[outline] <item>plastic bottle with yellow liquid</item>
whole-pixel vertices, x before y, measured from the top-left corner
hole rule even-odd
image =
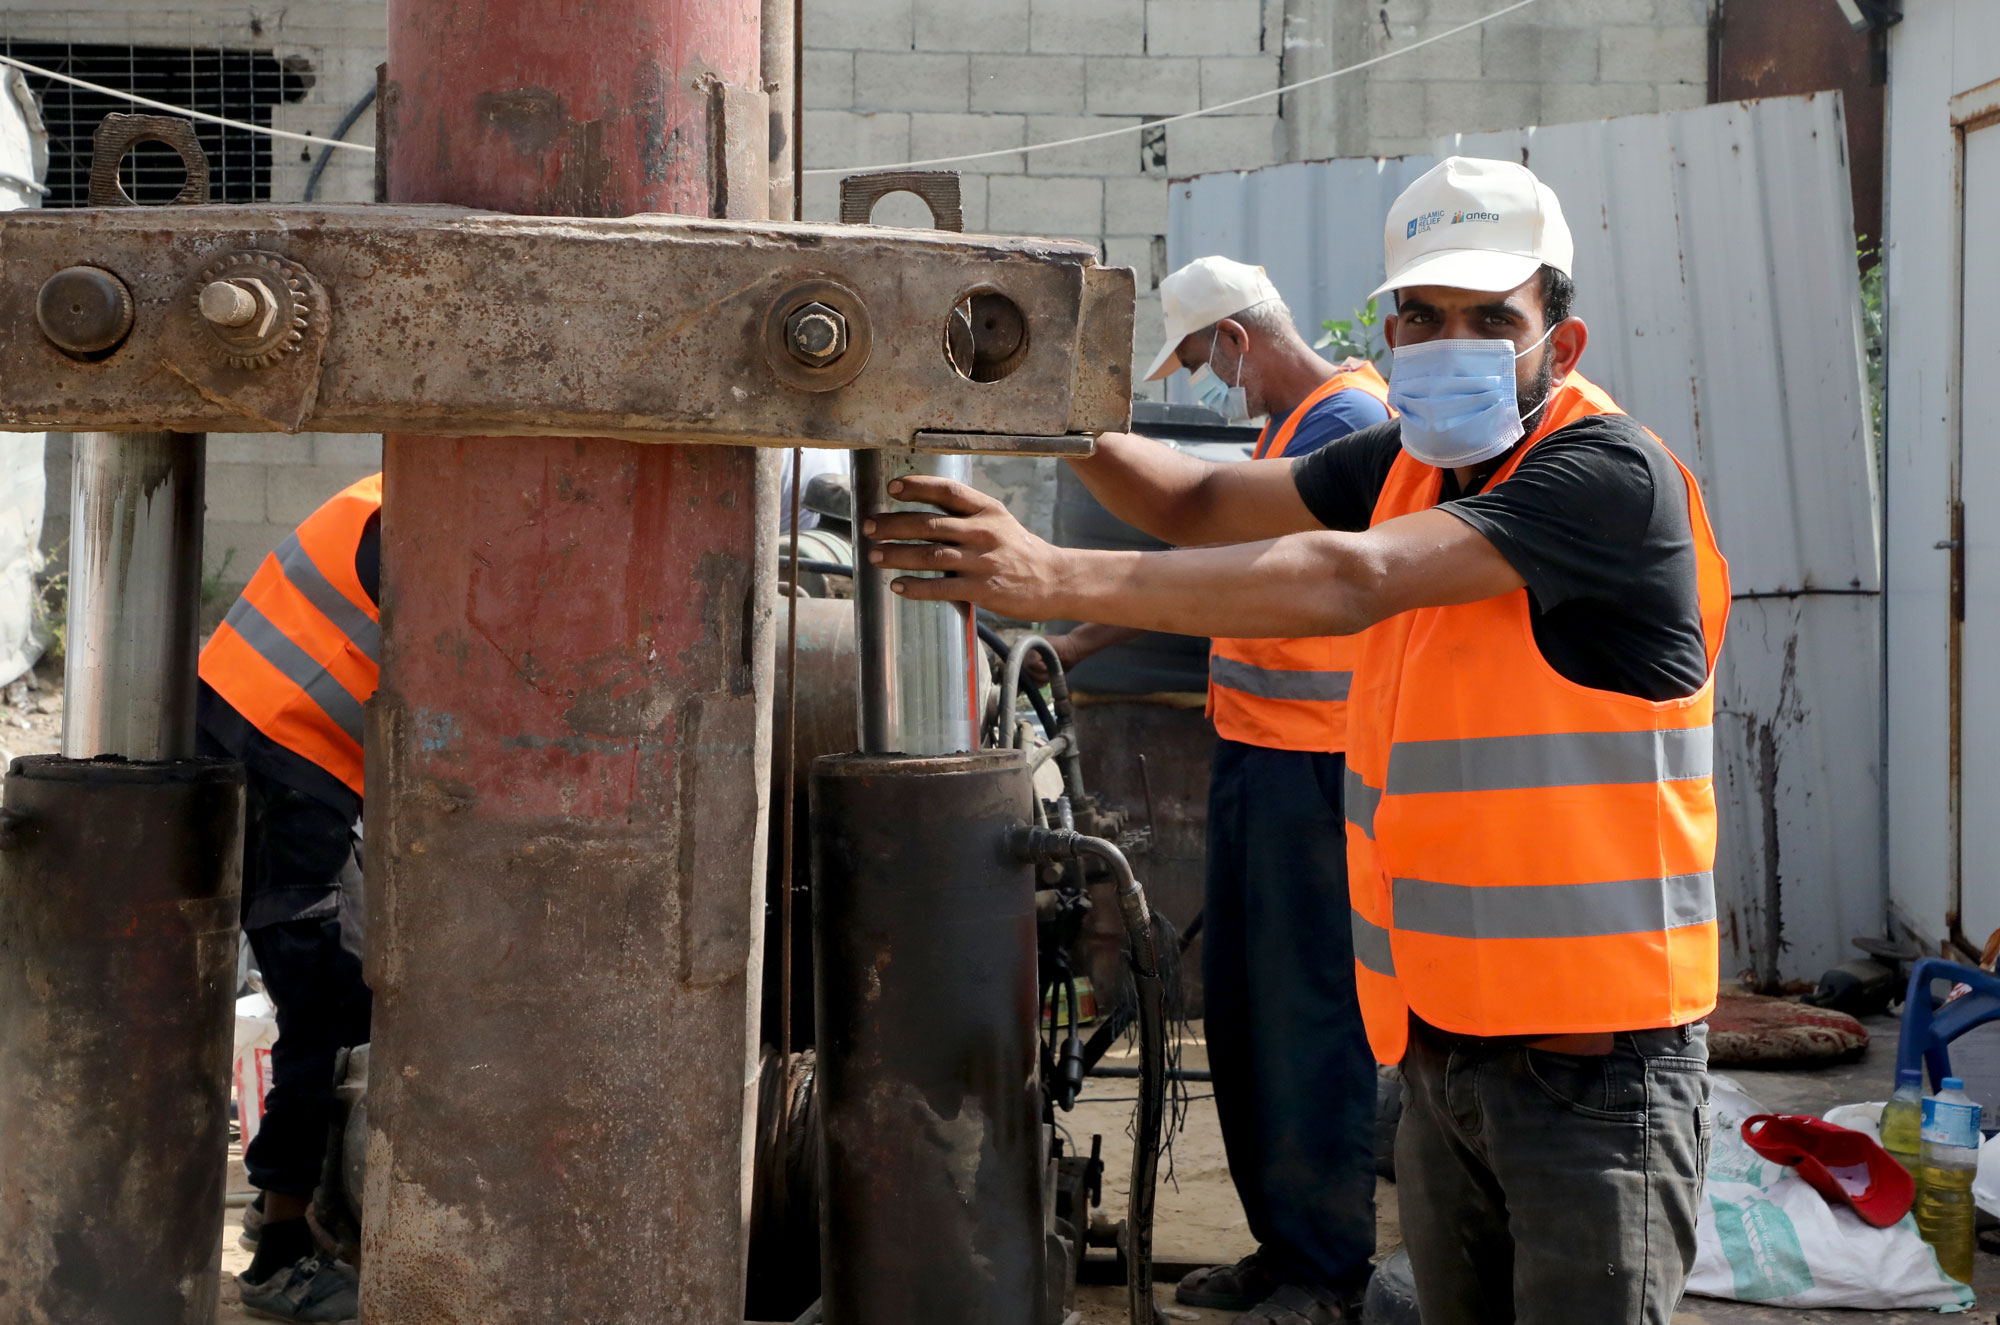
[[[1921,1173],[1921,1135],[1923,1108],[1922,1070],[1905,1068],[1897,1071],[1894,1093],[1883,1109],[1880,1121],[1880,1137],[1883,1148],[1919,1182]]]
[[[1915,1214],[1920,1234],[1934,1249],[1943,1272],[1968,1285],[1973,1276],[1976,1214],[1971,1189],[1976,1174],[1981,1136],[1981,1107],[1964,1093],[1961,1079],[1945,1078],[1940,1093],[1923,1101],[1922,1155]]]

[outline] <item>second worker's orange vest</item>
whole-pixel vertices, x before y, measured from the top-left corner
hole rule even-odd
[[[359,795],[363,792],[363,706],[379,685],[379,609],[358,580],[354,561],[368,520],[381,509],[382,477],[379,473],[351,485],[312,514],[262,564],[200,654],[199,676],[226,702],[269,739],[328,771]]]
[[[1383,1064],[1402,1059],[1411,1013],[1446,1031],[1483,1036],[1539,1036],[1675,1026],[1704,1017],[1716,1004],[1719,954],[1712,870],[1717,846],[1711,732],[1714,668],[1730,607],[1728,577],[1695,478],[1683,467],[1709,676],[1691,696],[1661,702],[1583,686],[1558,675],[1536,645],[1526,588],[1472,603],[1402,612],[1364,631],[1353,692],[1345,801],[1357,987],[1370,1045]],[[1588,416],[1622,412],[1602,391],[1574,373],[1558,391],[1540,428],[1494,475],[1489,489],[1505,482],[1543,436]],[[1395,462],[1372,515],[1374,525],[1435,506],[1443,474],[1404,453]]]
[[[1359,637],[1274,638],[1244,639],[1217,637],[1211,647],[1208,711],[1220,738],[1266,748],[1329,753],[1343,752],[1347,743],[1347,700]],[[1303,420],[1317,404],[1344,390],[1360,390],[1387,405],[1388,385],[1371,363],[1337,371],[1295,408],[1281,425],[1268,424],[1252,457],[1259,460],[1283,457]]]

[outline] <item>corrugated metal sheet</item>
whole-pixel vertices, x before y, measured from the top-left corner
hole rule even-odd
[[[1384,278],[1382,226],[1392,200],[1435,162],[1430,156],[1363,158],[1284,164],[1246,172],[1219,172],[1177,181],[1171,186],[1168,228],[1168,264],[1171,271],[1201,256],[1216,254],[1262,265],[1285,297],[1307,342],[1318,340],[1322,320],[1348,318]]]
[[[1725,916],[1724,971],[1802,980],[1851,955],[1850,936],[1881,931],[1886,893],[1881,871],[1879,533],[1876,468],[1866,393],[1850,195],[1839,96],[1819,95],[1441,140],[1436,151],[1525,160],[1561,197],[1577,241],[1578,310],[1593,330],[1583,369],[1666,441],[1701,478],[1738,595],[1718,683],[1719,900]],[[1265,264],[1305,325],[1344,315],[1380,277],[1380,221],[1397,190],[1436,158],[1398,162],[1335,161],[1200,178],[1174,186],[1170,209],[1170,251],[1177,261],[1211,251]]]

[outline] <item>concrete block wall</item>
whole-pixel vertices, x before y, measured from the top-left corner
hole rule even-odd
[[[1014,0],[807,0],[803,143],[807,168],[867,168],[959,153],[989,152],[1134,126],[1240,98],[1388,54],[1500,8],[1504,0]],[[1164,271],[1167,181],[1196,174],[1331,156],[1427,152],[1436,136],[1693,106],[1707,101],[1709,0],[1543,0],[1525,11],[1306,92],[1251,103],[1224,113],[1045,152],[1003,154],[946,166],[963,172],[968,229],[1081,238],[1098,245],[1107,261],[1136,268],[1140,295],[1135,345],[1143,362],[1162,336],[1156,286]],[[804,203],[809,220],[835,217],[838,176],[809,176]],[[920,205],[892,198],[876,216],[885,223],[925,225]]]
[[[1146,123],[1278,87],[1283,59],[1279,36],[1286,0],[808,0],[805,21],[804,122],[801,135],[808,169],[874,166],[967,152],[985,152],[1124,129],[1120,135],[1048,151],[1001,155],[954,165],[964,176],[967,229],[1076,238],[1098,245],[1108,261],[1136,268],[1140,297],[1135,336],[1140,346],[1155,345],[1162,334],[1156,287],[1164,273],[1167,185],[1170,177],[1283,161],[1285,141],[1276,98],[1227,113],[1146,131]],[[808,176],[804,202],[807,219],[832,219],[837,213],[837,175]],[[890,199],[876,215],[884,223],[925,224],[923,208],[908,199]]]
[[[352,107],[375,87],[376,67],[385,57],[385,7],[379,0],[315,0],[312,4],[266,8],[220,3],[180,4],[169,8],[144,0],[102,0],[70,7],[0,9],[0,31],[17,39],[119,45],[223,47],[271,52],[276,58],[302,57],[311,67],[312,85],[302,101],[275,106],[271,122],[277,128],[328,136]],[[380,467],[381,438],[370,435],[212,434],[208,441],[207,514],[204,561],[210,587],[219,595],[233,595],[270,551],[311,511],[350,482]],[[70,438],[52,433],[46,455],[48,486],[44,552],[63,555],[69,536]],[[370,201],[373,196],[373,157],[364,152],[334,151],[315,196],[324,201]],[[320,148],[277,140],[272,147],[272,199],[299,201]],[[349,130],[349,140],[372,145],[375,131],[372,108]]]

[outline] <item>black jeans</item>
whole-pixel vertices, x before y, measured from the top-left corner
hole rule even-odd
[[[249,1181],[260,1190],[310,1198],[321,1176],[333,1114],[335,1062],[340,1051],[368,1041],[372,1000],[362,972],[362,886],[358,848],[351,827],[338,812],[252,770],[247,789],[245,927],[280,1029],[272,1054],[272,1080],[259,1130],[244,1156]]]
[[[1608,1055],[1574,1055],[1529,1048],[1523,1040],[1450,1035],[1414,1019],[1404,1064],[1405,1101],[1395,1152],[1402,1224],[1424,1325],[1667,1325],[1695,1257],[1695,1229],[1709,1140],[1706,1026],[1617,1033]]]
[[[1205,1021],[1217,1107],[1231,1175],[1263,1257],[1280,1278],[1343,1290],[1364,1283],[1375,1244],[1373,1136],[1377,1074],[1360,1017],[1355,987],[1345,853],[1341,755],[1278,751],[1224,740],[1217,742],[1210,789],[1204,933]]]
[[[287,921],[248,932],[267,992],[275,1006],[280,1034],[272,1051],[272,1079],[260,1127],[245,1155],[246,1172],[253,1187],[288,1195],[310,1198],[320,1179],[334,1107],[334,1068],[339,1051],[368,1041],[372,997],[363,982],[360,955],[342,942],[340,919]]]

